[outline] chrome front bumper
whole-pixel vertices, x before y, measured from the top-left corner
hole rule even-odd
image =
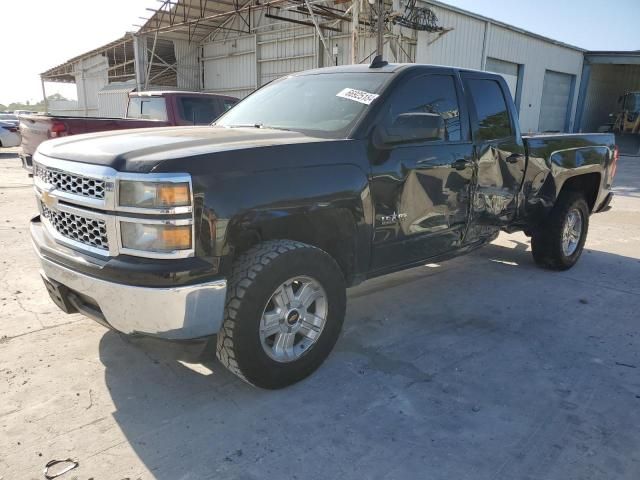
[[[106,281],[71,270],[43,256],[34,240],[34,246],[42,267],[41,274],[49,290],[52,285],[62,285],[68,293],[69,301],[79,312],[107,326],[126,334],[143,334],[173,340],[183,340],[200,338],[216,334],[222,325],[226,293],[226,280],[222,279],[194,285],[165,288],[138,287]]]

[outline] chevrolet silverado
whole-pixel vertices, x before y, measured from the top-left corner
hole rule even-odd
[[[303,379],[319,367],[335,345],[345,316],[346,288],[369,278],[465,254],[494,240],[500,231],[523,231],[530,237],[534,262],[551,270],[572,268],[582,254],[591,214],[608,208],[617,157],[613,134],[568,134],[521,136],[516,110],[504,79],[492,73],[416,64],[388,64],[378,58],[371,64],[325,68],[293,74],[273,82],[247,97],[210,126],[144,129],[64,138],[43,143],[34,157],[34,188],[41,214],[31,221],[31,236],[42,267],[42,278],[54,302],[66,312],[79,312],[115,330],[132,335],[149,335],[171,340],[212,339],[220,362],[243,380],[264,388],[281,388]]]

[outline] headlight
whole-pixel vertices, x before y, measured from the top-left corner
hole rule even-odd
[[[122,247],[130,249],[162,253],[191,249],[192,245],[192,225],[150,224],[128,222],[122,221],[120,225]]]
[[[121,180],[119,184],[119,206],[154,209],[159,209],[185,206],[189,206],[191,202],[190,195],[189,183],[183,182],[179,183],[165,182],[145,182],[125,180]]]

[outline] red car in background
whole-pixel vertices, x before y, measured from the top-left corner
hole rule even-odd
[[[186,125],[205,125],[211,123],[219,116],[238,102],[237,98],[209,93],[176,91],[151,91],[147,92],[134,92],[129,94],[126,118],[81,117],[49,115],[20,115],[20,131],[22,138],[20,156],[25,169],[32,172],[32,157],[40,143],[46,140],[64,136],[113,130]]]

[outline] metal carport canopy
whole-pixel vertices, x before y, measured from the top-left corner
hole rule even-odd
[[[157,9],[148,8],[153,14],[140,28],[136,35],[154,34],[159,33],[164,38],[168,38],[193,42],[200,42],[204,40],[214,31],[218,29],[237,31],[225,26],[230,19],[238,15],[244,19],[247,27],[246,34],[250,31],[251,12],[263,9],[294,3],[290,0],[271,0],[264,2],[253,0],[244,1],[240,0],[160,0],[161,6]],[[242,14],[247,14],[245,20]]]

